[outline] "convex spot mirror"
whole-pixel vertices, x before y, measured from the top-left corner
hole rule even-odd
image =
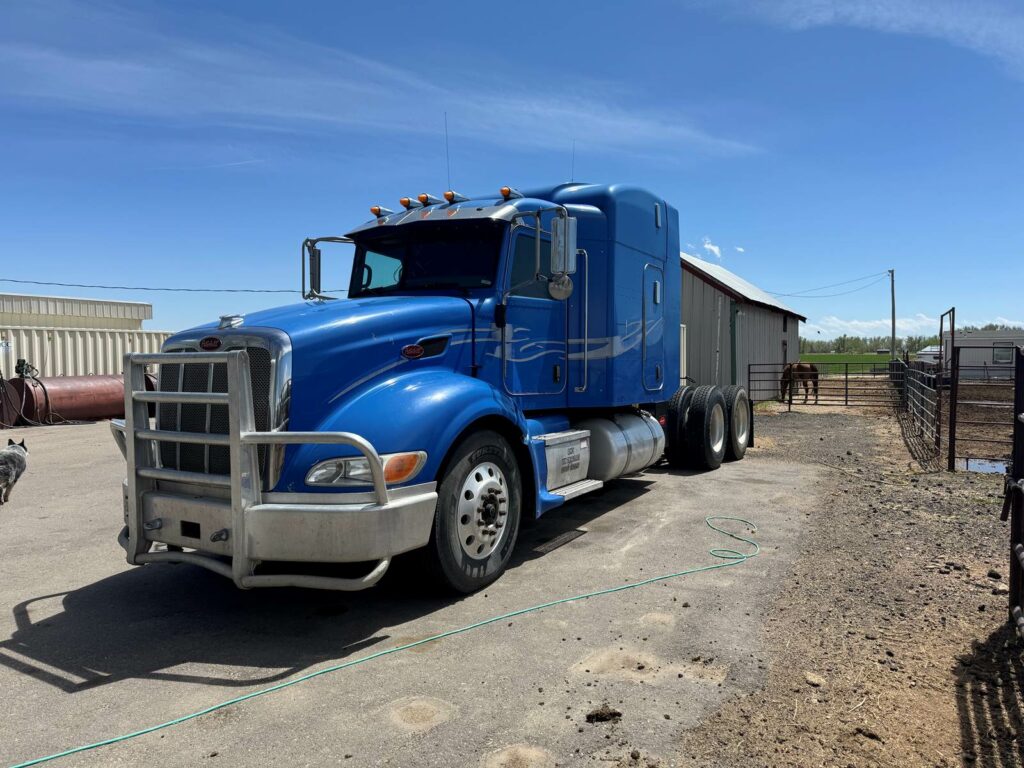
[[[571,295],[573,291],[573,280],[566,274],[556,274],[551,277],[547,283],[548,291],[551,298],[559,301],[568,299]]]
[[[574,274],[576,270],[577,250],[577,218],[557,216],[552,220],[551,229],[551,255],[550,272],[552,276]]]

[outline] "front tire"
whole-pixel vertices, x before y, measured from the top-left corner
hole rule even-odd
[[[500,434],[492,431],[480,431],[465,438],[455,449],[445,469],[440,483],[434,526],[429,547],[435,572],[443,584],[458,592],[472,593],[495,581],[507,567],[518,535],[522,504],[521,478],[517,461],[509,444]]]

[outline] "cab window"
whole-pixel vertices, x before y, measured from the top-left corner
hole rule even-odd
[[[366,251],[363,261],[363,271],[361,289],[366,290],[381,288],[386,288],[398,285],[401,277],[402,261],[397,258],[371,251]]]
[[[523,233],[516,236],[514,241],[513,258],[509,286],[511,295],[550,299],[546,281],[534,279],[536,265],[535,234]],[[541,245],[541,274],[550,278],[549,272],[551,253],[550,241],[542,238]]]

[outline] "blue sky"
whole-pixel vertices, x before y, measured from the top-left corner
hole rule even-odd
[[[290,289],[298,285],[299,244],[306,235],[340,233],[365,219],[373,202],[396,207],[398,196],[446,189],[444,113],[449,117],[452,185],[468,194],[568,180],[574,140],[576,180],[644,184],[679,208],[683,249],[722,264],[769,291],[790,294],[896,268],[899,333],[933,333],[940,313],[954,303],[961,322],[1024,322],[1024,5],[1014,0],[845,0],[722,0],[633,3],[578,2],[545,5],[222,2],[128,3],[44,0],[0,5],[0,278],[86,283]],[[864,282],[784,299],[810,319],[806,336],[888,332],[888,282],[837,297]],[[158,294],[0,284],[0,290],[153,301],[153,328],[178,329],[224,314],[282,302],[283,297],[229,294]]]

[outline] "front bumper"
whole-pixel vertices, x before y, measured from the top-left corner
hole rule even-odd
[[[125,526],[119,538],[129,563],[184,562],[198,565],[231,578],[238,587],[290,586],[351,591],[372,586],[385,574],[392,556],[428,544],[437,500],[435,482],[389,490],[383,481],[383,466],[375,449],[364,438],[348,433],[253,432],[246,352],[217,353],[125,356],[126,421],[111,423],[112,431],[128,462],[128,475],[124,485]],[[351,494],[262,492],[255,449],[258,444],[328,443],[354,446],[369,460],[374,481],[373,492]],[[147,364],[164,362],[166,358],[228,363],[228,393],[146,392],[140,378]],[[149,430],[148,403],[199,401],[228,405],[230,428],[229,435]],[[212,475],[168,469],[158,466],[154,444],[167,440],[198,443],[218,441],[230,448],[231,475]],[[292,564],[293,573],[279,572],[289,564],[377,562],[363,578],[344,578],[307,574]],[[257,573],[259,566],[268,560],[277,563],[274,573]],[[166,550],[153,550],[156,543],[166,545]]]

